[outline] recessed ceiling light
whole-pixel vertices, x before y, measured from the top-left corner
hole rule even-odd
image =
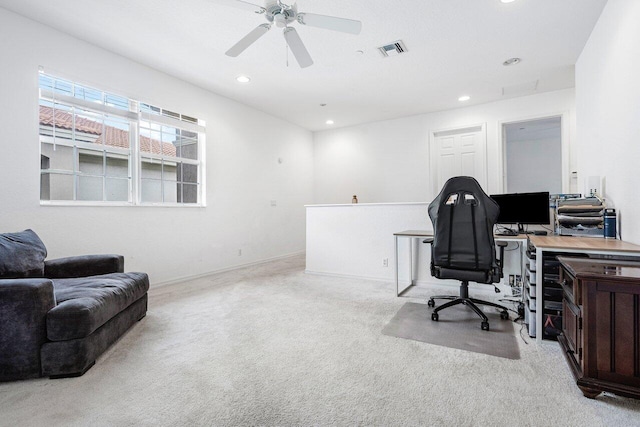
[[[501,0],[502,3],[510,3],[516,0]]]
[[[504,67],[505,66],[508,66],[515,65],[521,62],[521,59],[516,57],[508,59],[507,60],[503,62]]]
[[[469,100],[470,100],[470,96],[465,95],[460,97],[457,99],[461,102],[465,102]]]
[[[330,119],[326,121],[326,124],[329,125],[333,125],[334,123],[334,121]]]
[[[242,76],[239,76],[235,79],[240,83],[248,83],[252,80],[247,76],[241,75]]]

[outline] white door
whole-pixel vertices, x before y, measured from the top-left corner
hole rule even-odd
[[[456,176],[472,176],[478,181],[485,191],[487,191],[486,150],[486,133],[484,124],[477,126],[431,133],[431,145],[430,149],[432,177],[434,195],[438,194],[445,182],[450,178]]]

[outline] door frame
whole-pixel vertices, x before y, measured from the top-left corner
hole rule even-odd
[[[484,190],[488,192],[488,181],[489,183],[488,170],[487,135],[487,122],[478,123],[434,130],[429,130],[429,156],[430,178],[431,182],[429,186],[433,193],[429,196],[427,194],[427,200],[433,199],[439,192],[441,188],[437,188],[438,172],[437,160],[435,157],[435,140],[437,134],[446,133],[458,134],[465,133],[464,131],[476,128],[480,128],[479,131],[482,137],[482,151],[483,153],[481,157],[485,174],[484,183],[480,183]]]
[[[505,125],[546,119],[560,117],[561,121],[561,166],[562,192],[567,193],[571,192],[570,173],[570,148],[569,144],[570,138],[570,127],[569,125],[570,115],[568,111],[507,119],[498,121],[499,152],[501,155],[499,165],[499,193],[505,193],[507,186],[506,165],[507,161],[506,144],[506,136]]]

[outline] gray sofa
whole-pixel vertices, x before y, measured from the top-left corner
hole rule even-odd
[[[43,376],[54,378],[83,375],[95,362],[96,358],[100,355],[137,321],[145,317],[147,306],[148,276],[144,273],[124,273],[124,261],[121,255],[94,255],[65,258],[45,261],[47,252],[43,243],[31,229],[20,232],[0,234],[0,381],[5,381]]]

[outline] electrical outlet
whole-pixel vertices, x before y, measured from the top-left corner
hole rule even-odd
[[[272,200],[271,199],[270,204],[272,207],[276,207],[277,206],[277,202],[276,200]]]
[[[383,261],[383,267],[388,267],[388,258],[384,258]]]
[[[242,249],[238,249],[238,256],[242,256]]]

